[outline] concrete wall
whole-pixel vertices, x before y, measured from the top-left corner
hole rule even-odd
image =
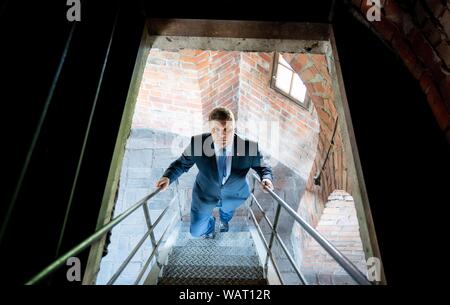
[[[133,129],[128,139],[120,179],[120,185],[115,205],[114,216],[118,215],[153,190],[156,182],[161,176],[165,169],[179,154],[170,147],[175,140],[181,137],[176,134],[146,129]],[[102,259],[99,273],[96,284],[105,284],[133,249],[148,228],[142,209],[138,209],[134,213],[113,229],[108,247],[108,254]],[[198,169],[194,166],[190,172],[180,177],[178,187],[174,182],[165,192],[161,192],[148,202],[152,222],[154,222],[166,207],[170,204],[170,208],[155,229],[155,240],[159,240],[163,232],[173,217],[180,219],[179,206],[182,206],[183,214],[187,214],[191,195],[193,181]],[[133,284],[139,272],[152,252],[152,244],[148,238],[126,268],[115,284]]]

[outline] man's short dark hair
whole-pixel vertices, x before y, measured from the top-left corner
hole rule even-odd
[[[216,107],[210,112],[209,117],[209,121],[217,120],[218,121],[235,121],[234,115],[230,109],[223,107]]]

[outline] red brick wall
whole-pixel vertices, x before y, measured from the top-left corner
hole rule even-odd
[[[327,60],[325,55],[315,54],[284,54],[285,58],[299,75],[305,84],[317,112],[318,120],[320,123],[320,129],[317,152],[315,159],[307,180],[306,193],[301,202],[299,213],[307,219],[312,225],[316,225],[325,203],[330,193],[336,189],[341,189],[351,193],[352,191],[349,185],[348,181],[345,156],[343,152],[343,146],[340,129],[338,123],[333,141],[333,145],[324,167],[323,166],[337,120],[337,114],[334,102],[335,98],[333,89],[331,76],[328,70]],[[321,186],[314,186],[314,178],[322,166],[321,181]]]
[[[450,4],[445,0],[402,1],[390,0],[380,0],[382,8],[380,21],[369,22],[370,26],[396,51],[414,77],[419,83],[427,98],[429,104],[440,127],[450,143],[450,12]],[[354,9],[365,19],[368,8],[366,0],[352,0]]]
[[[347,192],[340,190],[336,190],[328,197],[328,201],[317,225],[316,229],[326,238],[364,273],[368,272],[365,262],[365,256],[361,239],[359,232],[359,227],[353,199]],[[301,263],[301,269],[303,273],[314,280],[314,283],[323,284],[354,284],[354,282],[337,262],[314,240],[308,238],[303,255],[304,258]]]
[[[329,72],[327,59],[325,55],[317,54],[284,54],[284,57],[299,75],[303,81],[311,98],[317,113],[318,120],[320,124],[320,130],[318,138],[317,153],[313,162],[312,168],[308,175],[305,192],[300,200],[298,212],[301,216],[313,226],[317,225],[321,216],[329,195],[336,189],[344,190],[350,194],[353,192],[348,181],[347,168],[347,161],[344,154],[342,138],[339,124],[336,123],[338,119],[336,108],[334,104],[335,100],[335,94],[333,88],[331,76]],[[309,235],[295,223],[292,234],[292,239],[299,261],[303,260],[303,254],[306,250],[305,246],[310,239]],[[315,185],[314,178],[320,171],[320,185]],[[333,141],[328,158],[325,162],[327,152],[331,144],[332,137]],[[333,132],[336,125],[336,131],[333,139]]]
[[[169,131],[187,136],[208,130],[206,123],[208,114],[214,107],[221,106],[229,107],[237,117],[239,82],[239,66],[240,52],[194,50],[186,49],[175,52],[150,50],[139,92],[133,120],[132,128],[149,128]]]
[[[220,106],[227,107],[232,110],[236,119],[238,116],[239,82],[239,72],[240,52],[235,51],[231,52],[223,51],[203,51],[202,55],[204,56],[203,60],[197,64],[197,66],[199,77],[199,84],[202,92],[203,108],[202,112],[204,121],[207,121],[208,115],[213,108]]]
[[[268,143],[269,137],[259,138],[263,149],[278,148],[279,155],[272,156],[291,168],[306,180],[308,178],[317,148],[317,135],[320,130],[314,106],[309,112],[269,87],[274,53],[237,52],[200,50],[183,50],[174,52],[151,50],[148,58],[139,92],[133,120],[133,128],[148,128],[165,130],[187,136],[208,130],[206,123],[209,112],[216,106],[227,106],[234,112],[239,132],[250,138],[258,139],[258,133],[264,130],[270,133],[269,129],[275,126],[274,132],[279,132],[276,142]]]
[[[240,79],[239,116],[238,129],[250,138],[258,139],[258,134],[264,134],[268,131],[278,132],[278,139],[270,136],[259,138],[260,145],[268,153],[272,153],[272,157],[280,161],[306,180],[309,174],[316,153],[319,128],[317,117],[314,107],[309,111],[303,108],[281,94],[270,88],[270,82],[274,53],[257,53],[249,52],[241,54]]]
[[[182,135],[189,136],[202,130],[202,105],[201,90],[198,79],[198,73],[195,64],[191,64],[192,53],[183,51],[177,52],[150,50],[139,91],[132,124],[132,128],[149,128],[177,133]]]

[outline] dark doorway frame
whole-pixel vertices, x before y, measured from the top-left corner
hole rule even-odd
[[[120,171],[125,150],[125,144],[131,129],[131,123],[139,89],[143,74],[149,50],[156,47],[166,50],[173,50],[186,48],[255,51],[311,53],[329,54],[332,58],[330,66],[336,98],[335,103],[338,116],[344,119],[337,120],[342,132],[345,157],[348,161],[347,171],[352,190],[360,228],[360,233],[366,257],[377,257],[382,261],[365,184],[344,85],[332,25],[320,23],[296,23],[228,20],[174,19],[148,19],[144,27],[140,45],[130,85],[112,160],[97,222],[97,229],[109,221],[115,201],[115,197],[119,184]],[[105,239],[104,237],[91,247],[88,261],[84,275],[83,284],[94,284],[102,256]],[[381,264],[381,284],[386,284],[383,267]]]

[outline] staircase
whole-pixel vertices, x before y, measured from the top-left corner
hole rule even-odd
[[[216,221],[216,235],[215,239],[205,239],[192,237],[189,232],[189,223],[183,223],[177,239],[169,255],[166,263],[163,267],[158,281],[158,285],[266,285],[268,280],[264,279],[263,270],[247,225],[245,219],[236,217],[230,223],[230,231],[225,233],[219,232],[218,225],[220,221]]]

